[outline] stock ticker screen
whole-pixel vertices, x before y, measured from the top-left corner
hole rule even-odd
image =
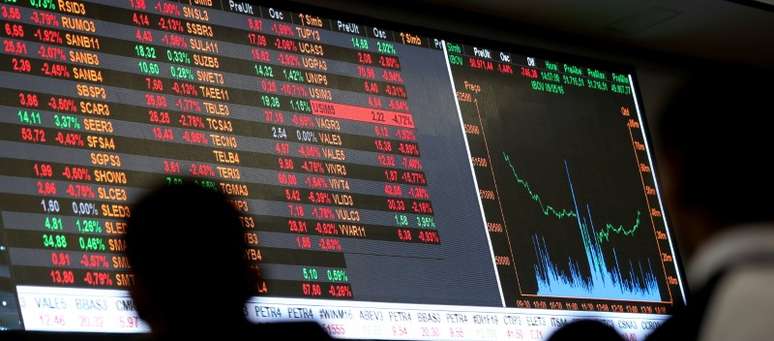
[[[252,321],[317,320],[335,337],[391,339],[542,339],[557,327],[576,318],[595,318],[610,324],[630,337],[641,337],[660,324],[684,298],[682,279],[661,199],[632,70],[611,64],[521,47],[477,45],[475,40],[431,35],[392,24],[293,6],[287,9],[231,0],[155,1],[1,0],[2,50],[0,57],[0,303],[0,328],[54,331],[145,332],[148,327],[137,317],[127,290],[134,284],[122,237],[135,200],[160,181],[171,187],[192,176],[203,186],[225,192],[241,213],[248,258],[261,266],[265,278],[245,310]],[[194,256],[162,261],[172,264],[208,256],[204,247]],[[169,226],[179,230],[182,243],[187,233],[216,233]]]

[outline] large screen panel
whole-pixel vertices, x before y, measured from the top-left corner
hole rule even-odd
[[[111,332],[142,332],[148,329],[137,317],[127,291],[133,283],[122,240],[132,202],[160,181],[171,187],[192,176],[202,185],[225,192],[240,211],[248,247],[244,255],[262,267],[261,295],[247,303],[248,318],[263,322],[300,319],[317,320],[336,337],[382,339],[462,339],[543,338],[553,329],[575,318],[598,318],[637,338],[657,326],[683,298],[682,282],[661,200],[633,72],[626,67],[528,48],[510,46],[295,5],[275,7],[237,1],[8,1],[1,3],[3,49],[0,58],[0,145],[0,327],[9,329]],[[192,253],[171,261],[194,261],[207,252],[192,248]],[[181,243],[191,231],[180,225]]]
[[[495,256],[506,305],[522,307],[560,307],[589,310],[665,312],[683,295],[667,228],[638,101],[633,94],[634,82],[631,74],[613,69],[601,69],[593,64],[571,63],[550,57],[545,58],[453,43],[446,43],[460,109]]]

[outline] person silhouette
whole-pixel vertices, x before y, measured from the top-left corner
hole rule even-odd
[[[772,76],[771,72],[735,67],[727,72],[706,74],[690,81],[674,94],[661,118],[656,136],[662,150],[665,202],[671,213],[677,239],[689,262],[686,268],[689,291],[686,305],[676,307],[671,318],[653,332],[647,340],[771,340],[774,329],[771,307],[774,303],[774,222],[771,195],[774,191],[771,169],[771,131],[774,126],[774,111],[771,104],[771,87],[766,83]]]
[[[547,340],[550,341],[587,340],[606,341],[624,341],[624,338],[612,327],[604,323],[594,320],[584,319],[571,322],[557,329]]]
[[[131,293],[137,313],[150,326],[153,337],[166,338],[183,336],[228,335],[230,339],[266,336],[299,337],[306,339],[329,339],[324,330],[314,322],[254,324],[247,320],[245,302],[257,294],[260,277],[257,266],[251,266],[245,256],[246,243],[239,213],[223,193],[201,187],[190,178],[180,185],[164,186],[152,191],[134,205],[127,223],[126,240],[126,254],[135,279]]]

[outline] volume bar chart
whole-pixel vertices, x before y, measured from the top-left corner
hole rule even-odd
[[[568,163],[564,163],[573,210],[569,211],[563,210],[564,215],[556,215],[560,217],[569,217],[576,221],[584,252],[583,257],[572,257],[567,259],[565,272],[557,264],[544,237],[537,233],[532,236],[533,248],[538,260],[533,268],[538,285],[537,295],[546,296],[599,298],[642,301],[661,301],[659,289],[650,259],[646,259],[644,266],[642,260],[620,260],[615,248],[608,250],[603,247],[599,234],[605,230],[596,232],[589,203],[581,206],[577,201]],[[508,154],[503,154],[504,159],[515,175],[515,169]],[[639,215],[631,230],[635,232],[640,222]],[[528,186],[528,182],[518,179],[522,183]],[[531,198],[540,198],[536,194],[532,194]],[[611,228],[612,224],[607,224],[607,228]],[[609,265],[607,259],[613,259]],[[546,208],[552,209],[551,205]]]

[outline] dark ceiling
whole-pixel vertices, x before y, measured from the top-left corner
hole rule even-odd
[[[645,51],[732,64],[756,65],[770,68],[774,67],[774,5],[748,0],[728,1],[724,0],[572,0],[507,1],[488,0],[423,0],[424,3],[476,13],[558,33],[588,38],[605,43],[611,43]]]

